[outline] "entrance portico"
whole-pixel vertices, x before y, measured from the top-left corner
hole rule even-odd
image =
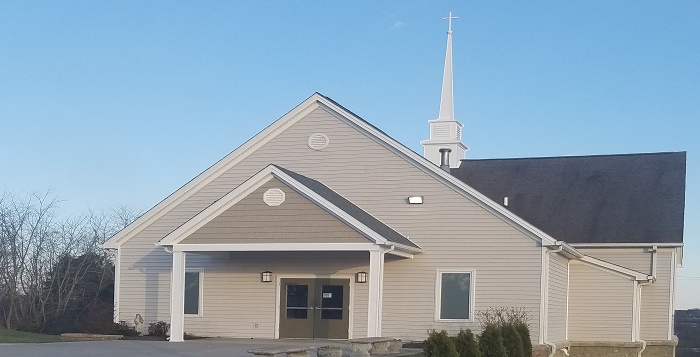
[[[395,247],[370,243],[343,244],[331,243],[310,245],[306,244],[261,244],[235,244],[215,245],[177,244],[172,246],[173,268],[173,274],[170,292],[171,330],[170,341],[183,341],[185,325],[184,303],[185,283],[185,274],[188,256],[194,254],[203,254],[215,252],[240,252],[254,254],[261,252],[311,252],[315,254],[353,252],[368,252],[368,265],[367,292],[365,296],[358,296],[359,300],[366,298],[367,316],[366,314],[367,337],[381,336],[382,282],[386,252],[396,253]],[[350,286],[354,284],[354,275],[340,274],[341,278],[330,275],[326,277],[330,281],[345,280],[348,284],[348,290],[351,290]],[[280,330],[281,326],[282,313],[284,306],[278,306],[278,318],[275,333],[275,338],[293,337],[287,336]],[[293,275],[282,271],[274,273],[273,280],[278,286],[283,287],[284,280]],[[348,317],[351,318],[352,304],[356,303],[347,298]],[[276,299],[279,302],[286,291],[279,287]],[[358,337],[353,335],[352,325],[349,325],[347,338]],[[271,307],[270,311],[259,313],[272,313],[276,310]],[[314,308],[323,306],[317,304]]]

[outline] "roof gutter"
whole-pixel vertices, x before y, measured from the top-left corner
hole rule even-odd
[[[563,252],[571,258],[579,259],[585,256],[585,255],[569,244],[563,241],[558,241],[553,242],[555,243],[551,245],[543,245],[548,248],[552,250],[548,253],[556,253]]]

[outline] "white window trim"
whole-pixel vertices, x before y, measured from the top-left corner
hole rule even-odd
[[[437,322],[474,322],[475,310],[475,292],[476,270],[472,269],[450,270],[440,270],[436,270],[435,289],[435,309],[434,320]],[[444,319],[440,318],[441,306],[442,279],[441,276],[445,273],[455,273],[470,274],[469,299],[469,319]]]
[[[189,268],[185,269],[185,273],[191,273],[195,272],[199,273],[199,289],[198,314],[190,314],[184,313],[184,317],[203,317],[203,303],[204,297],[203,293],[204,277],[204,268]],[[183,287],[183,301],[184,299],[184,289]]]

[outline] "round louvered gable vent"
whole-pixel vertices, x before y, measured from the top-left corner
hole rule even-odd
[[[307,142],[308,146],[313,150],[319,151],[324,149],[328,146],[329,142],[329,139],[327,135],[320,133],[313,133],[309,138]]]
[[[282,204],[285,200],[285,194],[281,189],[273,188],[275,189],[270,189],[265,192],[263,196],[263,201],[269,206],[278,206]]]

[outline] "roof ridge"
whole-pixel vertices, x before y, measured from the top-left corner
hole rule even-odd
[[[680,154],[686,154],[688,151],[667,151],[663,152],[632,153],[610,154],[601,154],[579,155],[550,156],[523,157],[509,158],[494,158],[472,159],[465,158],[460,160],[462,162],[479,161],[514,160],[533,160],[556,159],[567,159],[599,157],[617,157],[640,156],[650,156],[655,155],[659,156],[663,155]]]

